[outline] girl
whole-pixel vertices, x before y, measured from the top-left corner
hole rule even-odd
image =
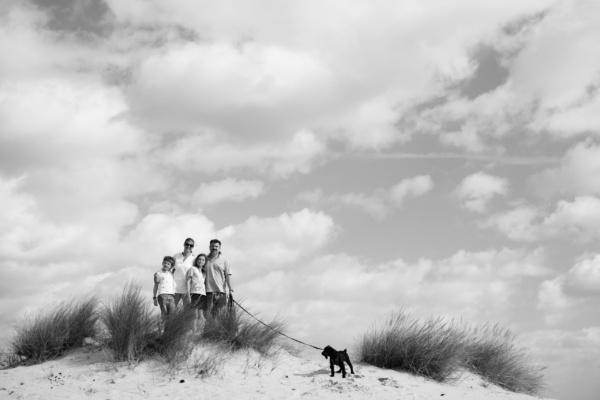
[[[195,330],[199,329],[199,325],[202,320],[204,320],[207,307],[207,301],[205,285],[205,278],[206,274],[205,270],[206,258],[206,254],[199,254],[193,262],[193,267],[188,270],[187,275],[187,286],[188,292],[191,296],[191,301],[190,308],[196,310],[196,315],[194,325]]]

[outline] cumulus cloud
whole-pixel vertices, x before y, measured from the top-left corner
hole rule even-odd
[[[590,258],[586,258],[578,262],[567,272],[566,277],[565,286],[568,293],[585,295],[586,294],[600,294],[600,254],[597,254]]]
[[[364,329],[365,319],[370,320],[375,316],[383,316],[401,306],[422,316],[439,315],[467,318],[471,321],[497,321],[520,306],[519,296],[524,295],[522,277],[537,278],[547,276],[549,271],[544,264],[545,253],[541,248],[531,252],[523,250],[500,249],[477,252],[460,251],[443,260],[422,259],[414,263],[407,263],[401,259],[375,264],[347,254],[332,254],[314,258],[302,264],[301,268],[282,268],[267,275],[269,284],[276,289],[276,302],[273,297],[273,292],[266,293],[263,289],[263,277],[245,282],[241,287],[259,308],[292,317],[301,326],[307,323],[310,314],[311,330],[321,336],[327,336],[327,329],[342,323],[356,328],[344,334],[348,337],[357,333],[356,329]],[[336,309],[353,312],[329,314],[333,303]],[[330,315],[320,320],[317,315]],[[361,300],[368,295],[369,302]]]
[[[201,206],[204,205],[211,205],[229,201],[232,202],[240,202],[249,198],[255,198],[261,195],[264,190],[264,182],[260,181],[240,180],[228,178],[223,180],[207,183],[202,183],[193,195],[194,201]]]
[[[242,223],[228,226],[218,232],[219,237],[223,240],[223,251],[228,253],[230,257],[244,263],[240,267],[238,275],[245,278],[275,270],[286,270],[296,267],[298,261],[314,255],[319,250],[331,241],[336,235],[339,229],[332,218],[326,214],[305,208],[297,212],[285,213],[278,216],[265,218],[251,217]]]
[[[475,153],[505,154],[508,149],[505,139],[523,133],[537,140],[542,136],[549,135],[562,139],[598,132],[598,117],[594,110],[600,98],[598,69],[600,65],[600,51],[592,45],[600,33],[600,29],[591,16],[599,12],[599,6],[595,2],[582,0],[573,2],[560,1],[550,5],[546,4],[517,20],[512,21],[497,31],[487,36],[485,41],[478,43],[468,57],[469,73],[454,76],[450,73],[439,89],[423,101],[424,107],[409,108],[403,115],[401,126],[429,133],[439,137],[440,143]],[[473,81],[484,75],[483,60],[477,55],[486,52],[496,55],[493,59],[497,75],[506,75],[498,85],[472,98],[464,91],[465,84]]]
[[[380,220],[384,218],[395,209],[402,207],[406,198],[414,198],[422,196],[426,194],[433,189],[434,185],[430,175],[420,175],[411,178],[407,178],[389,188],[378,188],[371,194],[351,192],[350,193],[325,195],[320,189],[300,193],[297,197],[298,200],[314,204],[334,206],[341,204],[362,210],[376,219]]]
[[[561,162],[560,166],[547,169],[535,175],[531,178],[531,182],[540,194],[545,196],[568,195],[588,195],[600,193],[600,146],[595,141],[587,140],[578,143],[566,152]]]
[[[512,240],[521,241],[534,241],[541,238],[539,224],[537,221],[540,217],[541,213],[536,207],[527,205],[521,205],[509,211],[494,215],[481,224],[481,226],[496,229]]]
[[[464,178],[458,186],[455,191],[456,196],[463,201],[463,207],[471,211],[483,213],[487,210],[487,205],[492,198],[498,195],[504,196],[507,194],[509,183],[506,179],[490,175],[483,172],[478,172]]]
[[[563,275],[550,280],[546,280],[540,284],[537,299],[537,308],[545,312],[545,322],[551,325],[554,325],[562,321],[566,312],[576,304],[575,300],[567,296],[564,292],[565,279]]]
[[[582,242],[588,242],[600,238],[600,199],[593,196],[582,196],[576,198],[572,201],[560,200],[554,210],[545,214],[543,209],[529,205],[520,205],[509,211],[497,214],[487,219],[481,226],[496,229],[512,240],[521,241],[536,241],[555,237],[566,238]]]
[[[222,172],[234,173],[248,170],[276,178],[285,178],[295,173],[305,174],[312,170],[327,154],[325,144],[310,131],[302,131],[295,134],[289,141],[281,143],[276,142],[263,145],[242,145],[221,140],[215,135],[210,133],[191,135],[186,136],[166,146],[156,153],[156,157],[164,164],[182,170],[192,170],[210,174]]]
[[[402,204],[405,198],[410,197],[419,197],[430,191],[434,187],[431,177],[428,175],[421,175],[405,179],[392,187],[389,194],[392,201],[396,204]]]

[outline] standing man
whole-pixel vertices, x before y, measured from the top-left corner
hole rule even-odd
[[[195,258],[193,250],[195,244],[193,238],[187,238],[184,242],[184,248],[183,252],[174,255],[175,263],[173,276],[175,283],[175,306],[177,307],[182,298],[184,306],[188,306],[190,303],[190,297],[187,285],[187,273],[192,266]]]
[[[221,255],[221,242],[217,239],[212,239],[209,245],[210,252],[206,264],[206,278],[207,306],[208,310],[213,316],[217,313],[226,305],[227,301],[226,288],[229,288],[230,294],[234,291],[231,285],[231,269],[229,260]]]

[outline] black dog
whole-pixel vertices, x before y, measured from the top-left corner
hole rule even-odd
[[[344,361],[349,364],[351,373],[354,374],[352,363],[351,363],[346,349],[342,351],[338,351],[330,346],[326,346],[321,354],[327,359],[329,357],[331,373],[331,377],[335,376],[334,375],[334,365],[338,365],[341,369],[337,373],[342,372],[342,377],[345,378],[346,376],[346,371]]]

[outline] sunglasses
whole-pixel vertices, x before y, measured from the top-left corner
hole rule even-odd
[[[191,247],[193,248],[194,246],[194,244],[192,243],[184,243],[184,246]]]

